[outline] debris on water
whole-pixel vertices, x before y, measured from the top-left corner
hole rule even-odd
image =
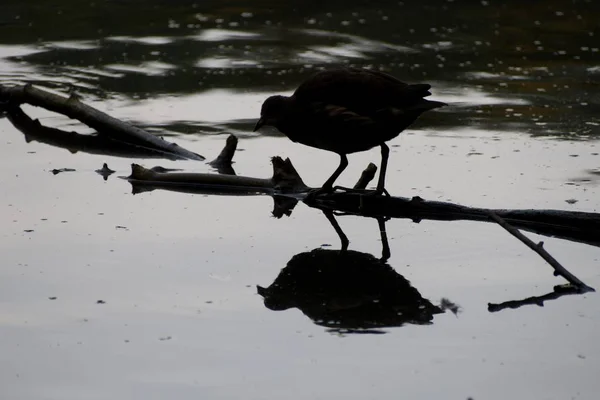
[[[458,314],[462,309],[460,306],[446,298],[442,298],[440,301],[440,309],[441,307],[444,311],[446,310],[450,310],[454,315],[458,315]]]
[[[95,171],[97,173],[102,176],[105,181],[106,181],[111,174],[115,173],[115,171],[110,169],[107,164],[108,163],[104,163],[102,168]]]
[[[578,202],[578,200],[576,199],[568,199],[564,201],[569,204],[574,204]]]
[[[129,230],[127,227],[118,225],[115,227],[116,229]]]
[[[328,243],[323,243],[325,244],[321,244],[321,247],[331,247],[332,245]]]
[[[97,302],[95,303],[99,304],[103,304],[107,303],[103,300],[97,300]]]
[[[173,338],[170,336],[166,336],[162,337],[159,337],[160,342],[161,341],[165,341],[170,340]]]
[[[77,170],[70,168],[61,168],[59,169],[54,169],[50,171],[52,174],[56,175],[63,172],[73,172]]]
[[[32,229],[27,229],[25,230],[24,231],[24,232],[29,233],[34,232],[34,230]]]
[[[50,300],[55,300],[58,298],[56,296],[52,296],[47,298]]]

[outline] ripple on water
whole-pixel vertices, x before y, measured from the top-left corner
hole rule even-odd
[[[148,76],[162,76],[166,74],[171,70],[178,68],[174,65],[157,61],[150,61],[148,62],[144,62],[138,65],[124,64],[110,64],[105,66],[106,69],[123,72],[130,73],[136,73]]]
[[[188,36],[189,39],[200,41],[209,42],[217,42],[233,40],[240,40],[252,38],[257,38],[261,36],[260,34],[252,32],[248,32],[239,30],[217,29],[206,29],[201,31],[196,35]]]
[[[162,36],[140,37],[126,36],[113,36],[111,37],[107,37],[106,40],[110,41],[130,43],[136,43],[150,45],[165,45],[173,43],[176,39],[174,38]]]

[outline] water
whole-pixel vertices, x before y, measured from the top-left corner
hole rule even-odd
[[[0,348],[5,360],[0,369],[3,399],[206,398],[232,399],[325,398],[596,399],[600,363],[598,295],[591,293],[490,313],[486,304],[543,295],[562,282],[543,260],[495,224],[394,220],[386,223],[391,253],[389,265],[434,305],[444,297],[460,305],[461,312],[436,314],[428,325],[407,324],[379,329],[384,334],[359,334],[323,327],[295,308],[275,312],[265,307],[255,285],[270,286],[293,256],[319,248],[337,250],[341,244],[324,215],[299,203],[289,217],[271,218],[273,202],[268,196],[242,197],[191,195],[158,190],[133,196],[126,180],[132,162],[204,172],[213,171],[205,162],[155,160],[92,154],[30,141],[2,117],[0,212],[3,262],[0,273]],[[4,1],[0,12],[0,84],[30,83],[62,93],[75,91],[85,102],[116,117],[142,126],[212,160],[232,132],[241,138],[233,167],[239,175],[269,177],[271,155],[289,156],[307,184],[318,187],[339,162],[333,154],[295,144],[275,131],[251,133],[262,102],[268,95],[291,93],[298,83],[319,68],[340,64],[381,69],[407,81],[431,83],[434,98],[451,106],[427,114],[393,141],[386,188],[393,194],[492,208],[546,208],[600,212],[600,55],[597,2],[408,2],[187,2],[34,2]],[[598,247],[528,234],[588,285],[600,288]],[[376,220],[348,216],[337,218],[353,250],[379,257],[383,249]],[[28,106],[24,110],[47,126],[89,133],[89,129],[65,117]],[[352,185],[368,162],[379,162],[378,150],[352,155],[339,184]],[[94,172],[105,162],[118,173],[105,180]],[[357,300],[341,296],[332,304],[342,308]],[[50,174],[55,168],[72,168],[76,171]]]

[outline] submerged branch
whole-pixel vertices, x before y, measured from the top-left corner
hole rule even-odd
[[[162,151],[175,155],[180,159],[205,160],[202,156],[172,143],[155,136],[144,130],[124,122],[83,103],[74,94],[68,98],[39,89],[29,84],[22,86],[14,86],[10,87],[0,85],[0,101],[5,102],[14,107],[24,103],[44,108],[48,110],[62,114],[70,118],[76,119],[96,130],[100,134],[115,140]]]

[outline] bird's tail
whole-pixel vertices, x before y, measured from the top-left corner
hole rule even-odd
[[[429,110],[446,106],[449,104],[443,102],[423,99],[423,100],[420,105],[419,103],[420,108],[424,109]]]

